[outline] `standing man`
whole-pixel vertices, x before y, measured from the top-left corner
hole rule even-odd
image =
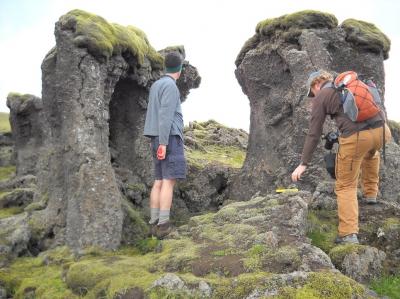
[[[363,199],[366,203],[375,204],[378,191],[380,157],[379,152],[383,145],[383,128],[384,117],[381,113],[363,122],[353,122],[344,112],[338,91],[331,87],[333,78],[331,74],[321,70],[311,74],[307,82],[308,97],[312,97],[312,107],[308,133],[304,145],[300,164],[291,175],[294,182],[298,181],[310,162],[312,155],[320,140],[326,115],[331,115],[335,122],[341,134],[339,138],[339,148],[336,160],[336,179],[335,190],[337,197],[339,225],[336,243],[358,243],[357,235],[359,230],[358,220],[357,182],[361,171]],[[389,128],[385,125],[386,142],[390,141],[391,135]]]
[[[183,127],[184,127],[181,107],[180,94],[175,81],[180,77],[183,62],[180,54],[176,52],[170,52],[165,57],[165,68],[166,74],[158,80],[151,86],[144,129],[144,135],[151,138],[151,147],[154,163],[154,168],[155,180],[151,191],[150,198],[151,217],[149,222],[152,227],[152,234],[157,236],[157,238],[162,239],[171,232],[170,215],[170,210],[172,202],[173,190],[176,179],[186,179],[186,164],[183,145]]]

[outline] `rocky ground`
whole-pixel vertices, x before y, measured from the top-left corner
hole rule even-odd
[[[1,225],[8,242],[12,241],[20,256],[12,261],[3,259],[3,266],[0,271],[0,298],[237,298],[377,298],[378,294],[371,290],[379,277],[399,274],[400,221],[400,208],[394,204],[382,202],[376,206],[360,205],[361,230],[360,234],[361,246],[334,246],[333,240],[336,235],[336,207],[332,183],[321,184],[313,194],[307,192],[289,193],[279,195],[257,196],[243,202],[221,201],[215,212],[180,219],[173,233],[166,240],[160,241],[153,238],[143,238],[112,252],[107,252],[95,247],[73,253],[66,247],[57,247],[40,253],[34,251],[31,244],[17,250],[25,236],[13,228],[26,225],[26,215],[32,209],[41,209],[32,204],[35,182],[34,177],[25,177],[23,181],[11,178],[16,167],[9,165],[2,168],[2,189],[20,186],[1,195]],[[213,121],[203,123],[193,122],[184,130],[187,137],[186,149],[191,170],[210,172],[210,167],[225,167],[232,170],[243,162],[246,145],[246,132],[226,128]],[[144,221],[140,220],[141,225],[146,226]]]

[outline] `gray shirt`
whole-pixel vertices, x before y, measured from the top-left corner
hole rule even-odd
[[[167,75],[162,77],[151,85],[144,129],[144,135],[148,137],[159,136],[159,144],[168,145],[169,135],[179,135],[183,141],[183,126],[184,128],[183,120],[180,97],[180,94],[175,81],[172,77]]]

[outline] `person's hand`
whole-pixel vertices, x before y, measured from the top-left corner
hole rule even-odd
[[[160,144],[157,150],[157,159],[160,160],[164,160],[166,156],[166,145],[162,145]]]
[[[298,182],[296,181],[301,180],[301,176],[306,169],[308,167],[304,165],[302,165],[301,164],[293,171],[292,176],[292,181],[294,182]]]

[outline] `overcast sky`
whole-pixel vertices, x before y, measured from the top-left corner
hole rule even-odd
[[[306,9],[318,10],[334,14],[340,23],[349,17],[373,23],[391,39],[392,43],[389,59],[385,61],[386,81],[386,102],[389,118],[400,121],[400,92],[395,90],[395,86],[399,85],[400,51],[400,1],[394,0],[375,1],[371,0],[339,1],[299,1],[289,0],[269,1],[248,0],[244,1],[224,0],[204,0],[200,1],[180,0],[103,1],[53,0],[0,0],[0,111],[8,111],[6,104],[6,96],[11,91],[41,95],[41,63],[46,53],[55,45],[54,33],[54,25],[60,16],[73,9],[82,9],[102,16],[110,22],[139,27],[146,33],[151,44],[158,50],[171,45],[184,45],[189,62],[198,68],[202,81],[200,88],[192,91],[183,107],[185,121],[214,119],[229,126],[248,130],[250,112],[248,99],[242,92],[234,74],[235,67],[234,62],[244,42],[254,34],[255,26],[259,21]]]

